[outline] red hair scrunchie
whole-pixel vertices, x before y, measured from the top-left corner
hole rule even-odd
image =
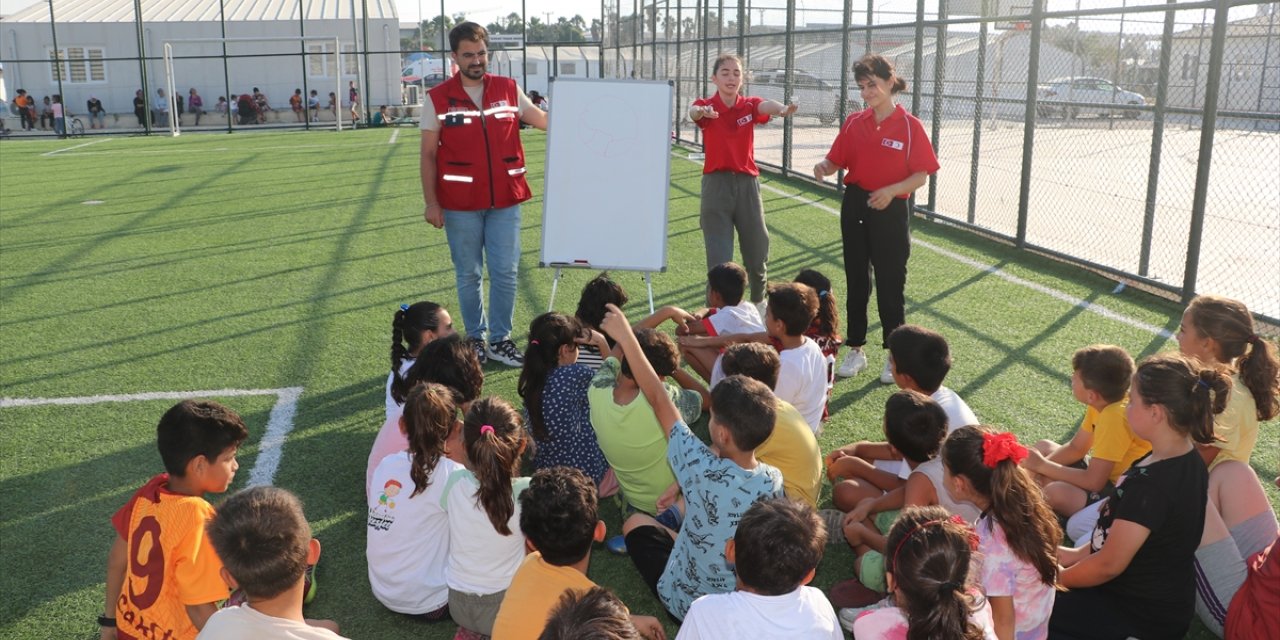
[[[1008,459],[1017,464],[1026,458],[1028,454],[1027,449],[1019,444],[1015,435],[1008,432],[1002,433],[983,433],[983,465],[989,468],[993,468],[1002,461]]]

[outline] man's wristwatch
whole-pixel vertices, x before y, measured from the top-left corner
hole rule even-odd
[[[97,617],[97,622],[99,627],[104,627],[115,628],[117,625],[116,618],[104,614]]]

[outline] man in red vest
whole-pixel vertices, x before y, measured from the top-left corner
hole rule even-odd
[[[480,24],[465,22],[453,28],[448,36],[457,73],[428,92],[421,116],[422,141],[420,167],[426,222],[436,228],[444,228],[455,270],[456,285],[467,336],[482,364],[489,358],[517,368],[524,364],[521,351],[511,339],[520,245],[520,203],[532,197],[525,179],[524,154],[519,135],[521,121],[545,131],[548,115],[533,105],[512,78],[487,74],[487,32]],[[482,300],[482,267],[488,258],[489,303],[487,316]]]

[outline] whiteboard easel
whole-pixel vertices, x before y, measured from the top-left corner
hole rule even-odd
[[[551,78],[550,101],[554,106],[549,115],[543,219],[543,241],[539,266],[556,268],[549,304],[552,308],[563,268],[578,268],[644,272],[651,312],[653,308],[652,273],[666,270],[667,219],[670,183],[670,119],[672,111],[673,83],[669,81]]]

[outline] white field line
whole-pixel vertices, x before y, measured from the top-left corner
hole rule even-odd
[[[388,141],[388,144],[395,144],[397,139],[400,132],[399,127],[394,128]]]
[[[912,244],[929,250],[971,267],[991,274],[1013,284],[1024,287],[1092,313],[1129,326],[1144,330],[1167,339],[1172,339],[1174,334],[1162,328],[1124,315],[1104,307],[1070,295],[1052,288],[1008,273],[999,268],[962,255],[913,237]],[[841,212],[821,201],[805,198],[797,194],[792,194],[767,184],[760,184],[763,189],[814,207],[838,217]]]
[[[169,392],[150,392],[131,394],[116,394],[74,397],[36,398],[0,398],[0,408],[54,405],[86,405],[102,403],[165,400],[178,400],[194,398],[259,396],[274,395],[278,399],[270,412],[266,430],[260,439],[258,456],[249,477],[248,486],[270,485],[278,469],[285,440],[293,428],[302,387],[287,387],[274,389],[231,389]]]
[[[247,153],[266,151],[305,152],[334,149],[354,149],[373,148],[373,144],[354,145],[346,144],[317,144],[313,145],[289,145],[240,148],[219,147],[197,150],[202,153],[222,152]],[[187,148],[175,147],[167,149],[140,149],[128,151],[129,154],[152,155],[181,154],[190,154],[192,150]],[[83,151],[64,154],[70,156],[85,156],[115,154],[120,152]],[[76,147],[60,150],[67,151]],[[381,142],[376,145],[381,147]]]
[[[68,151],[108,141],[110,138],[103,138],[91,141],[56,150],[41,154],[42,156],[47,157],[53,156]]]

